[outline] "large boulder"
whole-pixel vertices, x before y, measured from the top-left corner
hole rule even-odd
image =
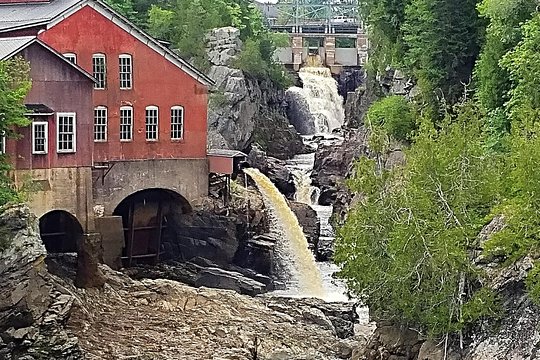
[[[318,247],[320,232],[320,223],[316,211],[312,207],[307,204],[293,201],[289,201],[289,205],[291,209],[295,214],[303,230],[311,250],[315,251]]]
[[[315,117],[311,114],[308,103],[304,93],[301,88],[295,87],[290,87],[285,93],[285,100],[287,104],[287,116],[290,122],[300,134],[305,135],[316,134],[316,128]]]
[[[162,257],[163,260],[176,260],[181,259],[187,261],[197,257],[203,257],[210,260],[219,265],[226,265],[232,263],[235,255],[238,249],[240,240],[237,231],[237,223],[238,219],[236,217],[220,216],[207,211],[198,211],[193,213],[183,214],[176,214],[168,219],[167,229],[164,233],[163,245],[164,253]]]
[[[47,270],[45,263],[46,251],[39,235],[37,218],[24,206],[12,206],[4,210],[0,215],[0,287],[0,359],[17,359],[36,360],[40,359],[75,360],[83,358],[76,338],[72,336],[63,328],[70,313],[74,299]]]
[[[252,167],[257,168],[271,180],[282,194],[283,194],[289,199],[293,199],[296,189],[293,175],[287,167],[285,162],[283,161],[269,156],[257,146],[253,146],[248,156],[248,161]]]

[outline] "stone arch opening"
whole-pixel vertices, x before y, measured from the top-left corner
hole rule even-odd
[[[46,248],[49,253],[76,253],[79,240],[84,234],[83,228],[75,216],[66,211],[60,210],[55,210],[45,214],[40,218],[39,223],[40,234]]]
[[[152,188],[139,191],[130,195],[120,202],[112,214],[122,217],[123,228],[124,232],[124,248],[122,254],[122,261],[124,266],[131,266],[138,263],[157,263],[162,253],[162,241],[172,216],[188,213],[192,211],[191,205],[183,196],[171,190],[159,188]]]

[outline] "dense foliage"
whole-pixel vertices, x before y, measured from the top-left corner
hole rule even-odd
[[[30,88],[31,84],[28,77],[29,69],[29,65],[23,60],[19,58],[15,58],[10,60],[0,61],[0,133],[5,138],[12,138],[17,136],[15,130],[16,126],[25,126],[29,124],[29,120],[23,115],[27,112],[24,104],[24,100]],[[21,201],[20,193],[16,190],[12,181],[8,174],[10,167],[8,159],[5,154],[0,154],[0,206],[12,201]]]
[[[170,42],[173,48],[177,49],[180,55],[191,61],[197,66],[205,71],[209,66],[205,52],[206,46],[206,34],[211,29],[220,27],[231,26],[240,29],[241,38],[244,43],[243,52],[235,65],[253,76],[261,78],[270,78],[283,87],[289,85],[288,78],[282,66],[273,60],[273,54],[281,38],[273,35],[265,28],[262,14],[250,0],[178,0],[174,1],[152,0],[108,0],[109,4],[132,21],[145,29],[153,36],[161,40]]]
[[[391,96],[382,99],[374,103],[369,109],[367,116],[367,120],[370,127],[380,127],[390,136],[394,139],[404,141],[409,140],[416,126],[412,105],[404,98],[400,96]]]
[[[342,276],[348,279],[352,289],[365,296],[371,311],[380,319],[399,319],[411,324],[424,326],[432,334],[438,335],[450,331],[460,330],[464,323],[463,312],[476,290],[472,287],[478,276],[470,263],[467,249],[475,243],[477,235],[497,198],[498,165],[496,156],[485,155],[482,137],[482,123],[475,108],[466,107],[456,119],[446,119],[442,130],[437,132],[429,122],[425,121],[413,147],[407,153],[407,166],[390,171],[377,168],[375,161],[364,158],[357,165],[357,176],[350,181],[350,189],[363,193],[363,200],[356,206],[339,234],[335,260],[343,265]],[[490,313],[494,308],[487,306],[472,316],[471,320]],[[491,294],[485,293],[485,302],[491,299]]]
[[[382,72],[388,65],[405,70],[417,80],[428,111],[435,115],[441,115],[446,111],[445,107],[454,103],[461,97],[464,86],[470,82],[471,71],[479,50],[479,37],[482,27],[478,18],[475,0],[387,0],[381,1],[370,0],[363,2],[362,9],[368,22],[372,46],[371,67]]]
[[[349,282],[351,289],[363,297],[376,317],[406,324],[433,336],[459,331],[487,316],[498,313],[498,298],[489,288],[484,273],[474,261],[475,251],[482,250],[485,259],[503,259],[500,266],[509,266],[525,256],[540,257],[540,110],[540,17],[535,0],[481,0],[476,8],[476,1],[421,0],[365,1],[374,40],[384,38],[374,48],[373,60],[380,71],[390,64],[405,69],[417,81],[423,96],[407,106],[404,98],[391,96],[374,103],[369,109],[367,119],[371,129],[370,144],[373,157],[359,160],[348,186],[359,196],[338,235],[335,259],[343,268],[341,275]],[[395,139],[409,139],[411,145],[406,150],[406,165],[389,170],[382,162],[389,148],[380,134],[391,133]],[[540,304],[540,261],[527,276],[526,287],[532,300]],[[480,230],[495,217],[503,219],[504,227],[480,245],[478,237]],[[410,132],[405,124],[420,124],[409,138],[402,135]],[[400,131],[385,129],[384,124],[399,124]]]

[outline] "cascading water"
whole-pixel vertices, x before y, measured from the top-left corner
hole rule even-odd
[[[288,267],[288,271],[293,278],[291,283],[296,283],[298,288],[297,290],[298,295],[324,298],[325,294],[322,283],[321,275],[315,263],[313,256],[308,248],[308,244],[303,231],[295,215],[290,208],[285,198],[268,178],[258,170],[253,168],[243,169],[254,181],[262,194],[266,206],[270,209],[274,230],[278,232],[282,237],[278,244],[279,250],[282,253],[281,260]],[[288,256],[291,259],[284,258],[283,254]]]
[[[299,76],[303,83],[303,88],[291,87],[288,91],[297,93],[305,99],[309,108],[309,113],[314,117],[315,133],[330,133],[335,129],[339,128],[343,124],[345,116],[343,104],[343,99],[338,92],[337,83],[332,76],[330,70],[325,67],[305,67],[299,70]]]

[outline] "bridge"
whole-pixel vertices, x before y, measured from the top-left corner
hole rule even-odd
[[[333,73],[338,73],[345,67],[360,67],[366,63],[368,55],[368,40],[366,30],[358,12],[358,0],[278,0],[277,4],[255,2],[264,14],[268,26],[275,32],[288,34],[290,46],[278,48],[275,55],[280,62],[298,71],[302,65],[308,62],[314,57],[321,63],[330,68]]]

